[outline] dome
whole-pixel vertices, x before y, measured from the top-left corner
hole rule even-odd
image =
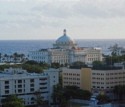
[[[57,39],[55,44],[53,44],[53,47],[56,48],[67,49],[71,49],[77,47],[77,44],[68,36],[67,36],[65,28],[63,32],[64,34],[62,36]]]
[[[70,37],[66,35],[66,30],[64,28],[64,34],[56,40],[56,43],[68,43],[73,42],[73,41]]]

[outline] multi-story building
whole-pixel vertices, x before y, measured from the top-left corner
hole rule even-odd
[[[119,85],[125,85],[125,69],[113,70],[93,70],[89,68],[75,69],[63,68],[62,70],[63,86],[71,85],[75,85],[82,89],[88,90],[95,94],[103,93],[112,94],[112,93],[114,86]]]
[[[49,54],[48,49],[40,49],[42,50],[34,51],[30,51],[29,54],[29,59],[32,60],[39,62],[43,62],[48,63],[49,61]]]
[[[29,54],[29,60],[34,60],[38,62],[45,62],[50,64],[54,62],[56,62],[64,65],[65,64],[70,64],[77,61],[84,62],[87,64],[90,64],[94,61],[102,61],[102,50],[99,48],[88,48],[78,47],[76,43],[68,36],[67,37],[66,30],[64,30],[64,32],[63,36],[59,37],[53,45],[53,48],[49,49],[43,49],[36,51],[30,51]]]
[[[12,95],[14,94],[18,96],[18,97],[23,99],[24,103],[24,105],[34,105],[36,103],[34,99],[36,98],[35,93],[35,92],[39,91],[44,99],[50,103],[52,102],[51,97],[53,90],[53,86],[57,84],[58,84],[58,78],[59,80],[58,71],[54,69],[51,69],[47,70],[40,74],[34,73],[29,73],[25,70],[17,68],[8,68],[10,69],[6,69],[2,72],[0,72],[0,104],[2,104],[2,100],[4,100],[8,95]]]

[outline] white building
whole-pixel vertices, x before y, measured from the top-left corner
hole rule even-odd
[[[42,50],[34,51],[30,51],[29,54],[29,59],[32,60],[39,62],[43,62],[48,63],[49,61],[49,54],[48,49],[40,49]]]
[[[66,64],[70,64],[77,61],[85,62],[86,64],[90,64],[94,61],[102,61],[102,50],[99,48],[88,48],[78,47],[76,43],[68,36],[67,37],[66,30],[64,30],[64,34],[56,40],[57,41],[53,44],[53,48],[49,49],[43,49],[36,51],[30,51],[29,54],[29,58],[30,60],[34,60],[38,62],[45,62],[50,64],[54,62],[56,62],[64,65]]]
[[[51,69],[47,70],[40,74],[34,73],[29,73],[25,70],[17,68],[8,68],[10,69],[6,69],[2,72],[0,72],[0,104],[1,104],[3,99],[9,95],[11,95],[16,94],[18,97],[23,99],[24,101],[24,105],[34,105],[35,103],[35,97],[34,93],[37,91],[39,91],[41,92],[41,96],[43,96],[44,100],[49,101],[47,102],[51,103],[51,97],[53,90],[53,85],[54,85],[58,84],[59,76],[58,71],[54,69]]]

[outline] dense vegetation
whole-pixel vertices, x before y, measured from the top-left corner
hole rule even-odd
[[[125,97],[125,85],[116,85],[114,88],[113,92],[114,92],[116,99],[120,100],[120,101],[124,99]]]
[[[2,101],[3,107],[24,107],[23,102],[23,100],[19,98],[15,95],[11,95],[7,97]]]
[[[113,65],[108,64],[104,62],[99,61],[95,61],[94,60],[92,69],[99,70],[111,70],[122,69],[122,67],[116,67]],[[114,63],[115,63],[115,62],[114,61]]]
[[[89,91],[80,89],[79,87],[75,86],[69,86],[63,87],[59,84],[55,86],[54,87],[54,91],[52,96],[53,100],[54,105],[55,104],[59,104],[59,107],[64,107],[68,106],[69,100],[74,99],[78,99],[89,100],[91,95],[91,93]]]
[[[70,65],[70,68],[77,69],[84,68],[88,66],[83,62],[78,61],[73,63]]]

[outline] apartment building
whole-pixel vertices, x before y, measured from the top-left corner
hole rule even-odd
[[[43,98],[50,103],[52,102],[51,97],[53,90],[53,85],[59,84],[58,83],[58,78],[59,80],[58,71],[54,69],[51,69],[47,70],[40,74],[34,73],[28,73],[27,71],[20,68],[8,68],[10,69],[6,69],[2,72],[0,72],[0,104],[2,104],[2,100],[3,100],[9,95],[11,95],[16,94],[18,97],[23,99],[24,103],[24,105],[33,105],[35,104],[35,100],[34,99],[36,98],[35,93],[36,91],[40,91]]]

